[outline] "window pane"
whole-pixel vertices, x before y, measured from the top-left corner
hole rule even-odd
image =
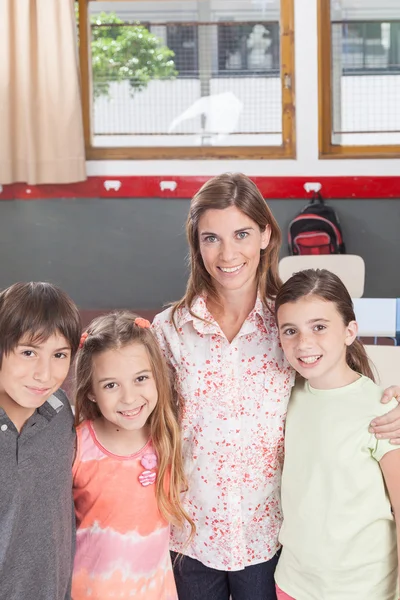
[[[343,145],[375,145],[400,144],[400,0],[331,0],[332,64],[332,81],[333,121],[332,143]]]
[[[189,0],[185,2],[153,1],[89,2],[92,42],[93,103],[93,146],[156,146],[280,146],[282,142],[282,111],[280,65],[280,0]]]

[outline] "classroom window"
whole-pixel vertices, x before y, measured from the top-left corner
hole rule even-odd
[[[231,23],[218,25],[218,74],[232,75],[236,73],[239,77],[253,77],[257,75],[264,77],[279,77],[280,65],[280,55],[279,22],[260,22],[256,24],[250,23],[235,24]]]
[[[268,2],[241,0],[188,0],[178,4],[172,0],[113,1],[79,0],[80,60],[81,64],[85,131],[88,158],[231,158],[293,157],[295,152],[294,133],[293,0],[272,0]]]
[[[370,0],[319,0],[319,50],[320,72],[320,153],[322,157],[383,157],[398,156],[400,148],[400,2],[396,0],[383,0],[377,2]]]

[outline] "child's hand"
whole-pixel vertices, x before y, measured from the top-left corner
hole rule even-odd
[[[395,445],[400,445],[400,406],[397,406],[385,415],[374,418],[370,426],[370,432],[375,434],[378,439],[390,439],[391,443]],[[395,398],[400,403],[400,386],[391,386],[385,390],[381,402],[386,403]]]

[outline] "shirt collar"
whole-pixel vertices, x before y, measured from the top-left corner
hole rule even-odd
[[[220,327],[209,311],[206,304],[206,297],[202,295],[196,297],[191,306],[191,313],[185,306],[177,319],[178,328],[183,327],[187,322],[192,322],[195,329],[201,334],[214,334],[223,335]],[[274,319],[274,315],[271,311],[273,303],[269,301],[268,306],[264,305],[258,293],[254,307],[243,324],[239,335],[248,335],[259,329],[261,323],[267,331],[271,328],[271,318]]]
[[[178,326],[183,327],[186,323],[191,322],[193,323],[193,327],[200,333],[205,334],[217,334],[222,335],[222,332],[218,324],[209,311],[206,304],[206,297],[201,295],[196,297],[192,303],[190,312],[187,307],[183,308],[178,320]]]
[[[58,399],[55,395],[52,395],[44,404],[37,409],[37,412],[43,416],[50,421],[52,417],[59,413],[64,407],[64,405],[62,401]]]
[[[31,416],[27,420],[22,429],[22,432],[24,436],[30,431],[29,435],[36,432],[38,430],[30,427],[26,427],[27,424],[34,425],[38,423],[42,423],[42,426],[46,426],[46,423],[50,422],[52,418],[64,408],[64,404],[53,394],[44,404],[37,408]],[[17,432],[14,424],[8,416],[5,410],[0,407],[0,421],[3,422],[11,423],[16,432]],[[45,420],[39,418],[43,416]]]

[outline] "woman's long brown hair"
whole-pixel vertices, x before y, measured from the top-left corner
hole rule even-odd
[[[185,306],[191,313],[191,306],[195,298],[203,293],[218,303],[218,295],[211,277],[205,268],[200,251],[198,228],[200,218],[208,209],[217,209],[221,210],[234,206],[255,222],[263,233],[268,225],[272,231],[269,243],[266,249],[260,252],[260,261],[257,272],[257,283],[262,302],[267,306],[267,301],[274,299],[281,285],[281,281],[278,274],[278,265],[281,242],[281,233],[277,223],[259,190],[253,181],[243,174],[239,173],[234,174],[226,173],[215,177],[206,182],[193,198],[191,202],[186,226],[186,230],[189,247],[189,259],[190,273],[185,294],[181,300],[174,304],[172,314],[172,319],[178,309]]]
[[[309,296],[315,296],[329,302],[334,303],[346,327],[352,321],[356,321],[353,303],[349,293],[347,289],[341,280],[336,274],[324,269],[309,269],[296,273],[287,281],[282,286],[277,295],[275,303],[275,315],[277,315],[278,311],[281,306],[290,302],[295,302],[304,297]],[[375,379],[368,356],[361,341],[356,338],[353,343],[347,347],[346,354],[346,360],[349,367],[353,370],[364,375],[374,381]]]
[[[180,527],[189,522],[192,537],[195,530],[194,524],[182,506],[180,496],[187,488],[183,467],[180,430],[174,413],[172,395],[167,367],[156,339],[150,329],[135,325],[136,315],[127,311],[119,311],[94,319],[86,330],[88,335],[82,347],[78,352],[75,364],[75,423],[77,427],[83,420],[94,420],[101,416],[98,406],[89,400],[88,396],[92,390],[93,358],[106,351],[120,348],[133,343],[143,344],[148,354],[158,394],[157,404],[150,416],[148,421],[152,443],[158,458],[158,471],[156,485],[156,497],[161,514],[170,522]]]

